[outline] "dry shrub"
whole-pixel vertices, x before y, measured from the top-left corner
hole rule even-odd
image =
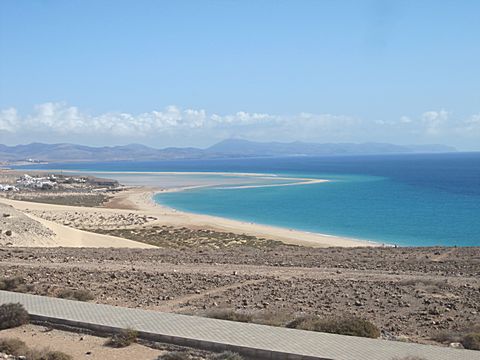
[[[16,327],[29,323],[29,315],[22,305],[18,303],[9,303],[7,304],[0,305],[0,330],[5,329]]]
[[[460,342],[462,337],[461,333],[457,331],[442,331],[437,333],[432,336],[432,339],[440,343],[447,343]]]
[[[130,329],[125,329],[115,334],[107,341],[106,345],[116,348],[123,348],[128,346],[135,342],[138,336],[138,332],[136,330]]]
[[[309,316],[298,318],[287,324],[287,327],[292,328],[314,331],[361,337],[376,338],[380,337],[380,330],[372,323],[367,320],[356,317],[330,318],[323,318]]]
[[[464,336],[461,342],[465,349],[476,350],[480,350],[480,333],[471,333]]]
[[[39,351],[34,350],[28,353],[27,352],[26,358],[29,360],[73,360],[72,356],[69,355],[59,351],[47,351],[49,350]]]
[[[249,313],[241,312],[230,309],[217,309],[219,310],[214,310],[207,313],[207,317],[218,319],[233,321],[240,322],[244,322],[248,323],[253,321],[253,315]]]
[[[269,310],[265,311],[262,311],[254,313],[252,322],[259,324],[273,326],[284,326],[291,321],[294,315],[286,311],[274,311]]]
[[[303,315],[305,316],[300,316],[296,318],[288,323],[286,325],[287,328],[298,329],[309,330],[313,330],[314,326],[314,324],[320,319],[316,316],[310,315]]]
[[[72,300],[85,301],[89,301],[94,299],[93,295],[90,291],[86,290],[65,289],[61,289],[57,294],[57,297],[60,298]]]
[[[24,356],[25,353],[27,353],[28,349],[26,345],[23,341],[20,340],[15,338],[7,338],[5,339],[0,339],[0,352],[10,355],[15,356]]]
[[[71,356],[59,351],[52,351],[45,349],[41,350],[35,349],[31,349],[22,341],[18,339],[14,338],[9,338],[7,339],[0,339],[0,352],[20,358],[23,358],[29,360],[72,360]]]
[[[20,277],[11,277],[13,278],[8,278],[0,279],[0,290],[8,291],[25,293],[31,291],[34,287],[30,285],[27,285],[24,278]]]
[[[464,348],[472,350],[480,350],[480,325],[475,325],[466,327],[459,331],[443,331],[436,334],[431,338],[437,342],[444,343],[461,343]]]
[[[291,320],[293,316],[291,313],[284,311],[274,311],[268,310],[254,311],[248,312],[229,309],[218,309],[212,310],[206,313],[207,317],[218,319],[233,321],[249,323],[253,323],[272,326],[284,326]]]

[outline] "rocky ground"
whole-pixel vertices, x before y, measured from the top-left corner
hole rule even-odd
[[[370,320],[381,329],[383,337],[429,343],[441,333],[452,333],[473,327],[480,322],[480,248],[343,248],[311,249],[300,247],[279,245],[270,247],[237,246],[214,249],[210,247],[171,249],[163,248],[148,250],[96,249],[42,249],[10,248],[0,250],[0,278],[21,276],[36,294],[56,296],[61,289],[88,289],[93,295],[95,302],[193,314],[208,315],[212,312],[228,309],[250,314],[260,322],[282,325],[299,315],[308,314],[342,316],[350,314]]]
[[[169,226],[162,224],[159,217],[131,210],[127,207],[104,209],[83,208],[35,210],[29,205],[24,214],[8,206],[0,205],[0,288],[3,279],[19,277],[22,283],[18,290],[58,297],[67,290],[89,290],[93,302],[207,316],[230,311],[247,315],[252,321],[281,326],[302,315],[338,318],[351,315],[367,319],[379,327],[384,338],[429,343],[441,340],[448,343],[453,334],[465,332],[480,324],[480,248],[403,248],[381,247],[341,248],[310,248],[286,244],[253,236],[190,226]],[[12,248],[8,242],[15,236],[50,236],[42,226],[27,216],[33,216],[73,228],[125,238],[155,245],[157,249]],[[40,191],[37,195],[39,202],[57,196],[61,204],[90,206],[87,194],[70,193],[66,196]]]

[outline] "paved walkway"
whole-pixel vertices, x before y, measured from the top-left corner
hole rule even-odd
[[[190,316],[102,305],[19,293],[0,291],[0,303],[20,302],[36,320],[48,320],[55,323],[83,327],[95,330],[112,331],[124,328],[132,328],[139,331],[140,336],[160,341],[213,350],[232,350],[257,358],[288,359],[376,360],[389,360],[411,356],[415,356],[428,360],[480,360],[480,351],[472,351],[398,342],[346,336],[226,321]]]

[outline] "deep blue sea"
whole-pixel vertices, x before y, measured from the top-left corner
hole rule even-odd
[[[156,201],[180,210],[302,230],[364,239],[393,244],[413,246],[447,245],[452,246],[480,246],[480,153],[453,153],[451,154],[415,155],[308,157],[220,160],[90,163],[37,165],[36,168],[48,168],[93,171],[174,171],[231,172],[269,173],[283,175],[327,179],[331,182],[307,185],[245,188],[212,187],[157,195]]]

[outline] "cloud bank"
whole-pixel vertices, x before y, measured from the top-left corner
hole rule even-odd
[[[0,134],[2,143],[41,141],[58,142],[69,141],[88,144],[104,144],[121,143],[137,141],[152,145],[207,145],[219,140],[232,137],[238,137],[261,141],[293,141],[298,140],[324,142],[364,142],[369,141],[403,143],[408,144],[441,142],[458,146],[464,144],[468,147],[480,141],[480,112],[465,119],[457,119],[447,110],[430,110],[416,116],[404,116],[391,120],[369,120],[347,115],[301,113],[292,115],[284,115],[246,112],[240,111],[233,114],[222,114],[210,113],[203,109],[184,109],[174,106],[169,106],[160,111],[153,111],[137,114],[121,112],[112,112],[95,115],[83,112],[77,107],[62,103],[47,102],[36,106],[30,114],[22,115],[14,108],[0,110]]]

